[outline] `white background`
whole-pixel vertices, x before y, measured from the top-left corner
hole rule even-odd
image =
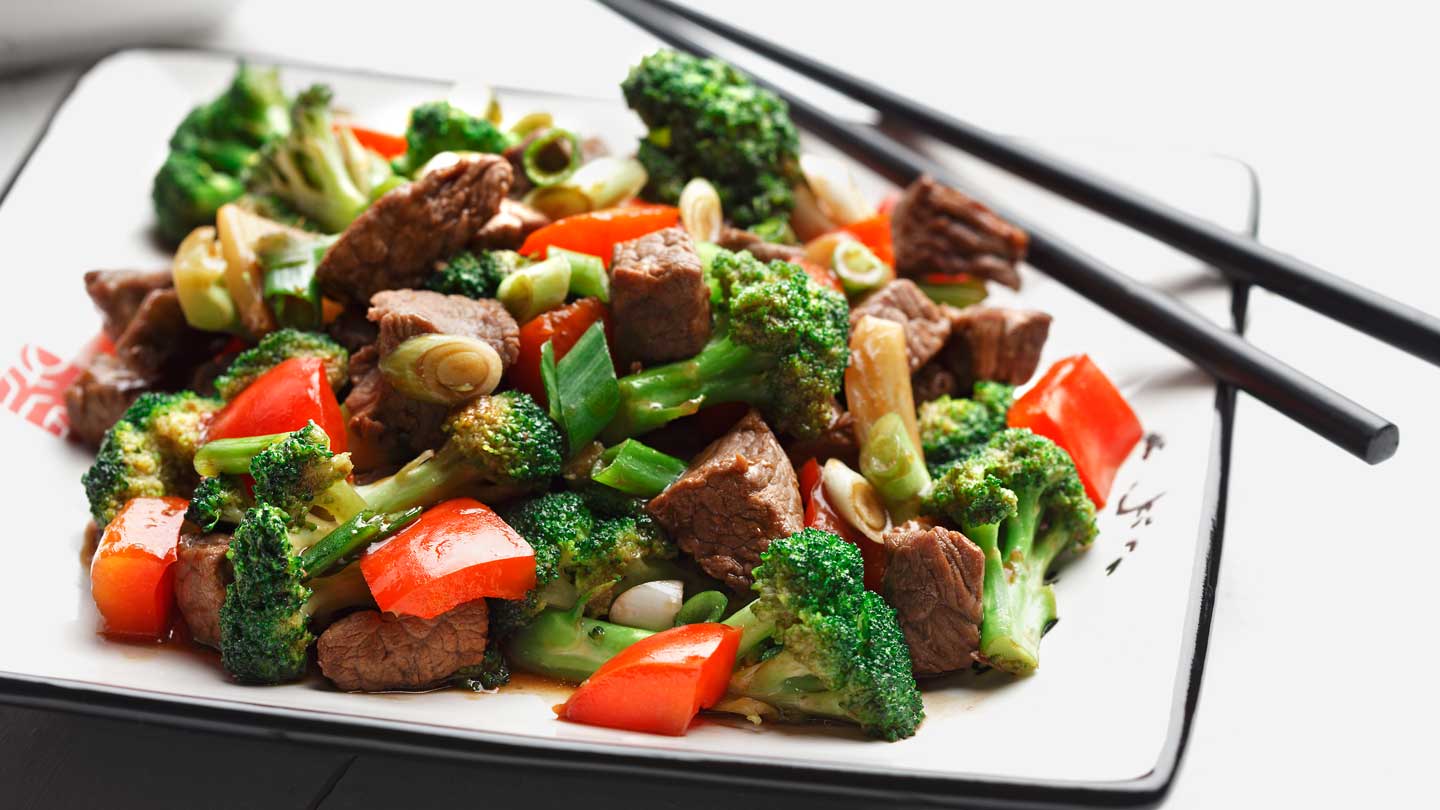
[[[1334,10],[1305,5],[1212,2],[1203,4],[888,3],[875,5],[730,1],[696,4],[997,131],[1170,145],[1233,155],[1254,165],[1262,178],[1262,240],[1433,312],[1440,311],[1440,269],[1432,247],[1440,182],[1437,27],[1421,3],[1367,3]],[[1415,806],[1427,803],[1440,705],[1434,693],[1436,649],[1431,590],[1440,560],[1436,505],[1440,371],[1259,291],[1252,296],[1250,338],[1259,345],[1401,424],[1401,452],[1381,467],[1369,468],[1244,397],[1238,415],[1230,511],[1211,648],[1196,723],[1170,806]],[[212,34],[188,42],[436,77],[474,75],[483,64],[487,81],[608,91],[633,57],[654,42],[595,5],[523,3],[507,8],[415,2],[366,6],[353,0],[338,4],[245,2]],[[8,174],[72,74],[60,71],[0,80],[0,178]]]

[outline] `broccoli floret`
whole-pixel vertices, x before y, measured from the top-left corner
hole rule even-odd
[[[494,690],[509,683],[512,676],[507,661],[497,645],[489,645],[480,664],[462,669],[453,675],[452,682],[475,691],[487,691]]]
[[[363,489],[363,497],[378,511],[394,511],[432,504],[469,485],[491,488],[490,497],[518,496],[543,487],[562,471],[564,442],[559,428],[529,394],[512,390],[478,398],[457,407],[443,424],[449,438],[439,451],[416,460],[394,475]]]
[[[835,719],[857,724],[869,735],[891,740],[912,736],[924,716],[922,700],[913,676],[911,658],[895,613],[878,595],[863,588],[863,563],[858,548],[827,532],[809,529],[771,543],[753,572],[758,599],[726,621],[745,630],[741,645],[747,661],[762,643],[779,645],[779,651],[762,655],[759,663],[742,664],[731,680],[730,694],[769,704],[784,717]]]
[[[370,203],[372,194],[387,187],[391,174],[388,164],[377,155],[361,146],[347,127],[335,128],[330,108],[331,90],[325,85],[313,85],[298,96],[291,108],[291,129],[286,137],[267,144],[249,174],[247,190],[260,195],[273,195],[328,233],[337,233],[345,229]]]
[[[229,87],[220,97],[191,111],[172,135],[169,155],[155,178],[152,195],[162,237],[176,243],[197,226],[213,223],[218,207],[241,196],[244,190],[243,175],[256,162],[258,150],[270,141],[285,135],[289,128],[286,100],[276,71],[254,68],[241,64]]]
[[[406,132],[407,151],[391,163],[395,172],[402,175],[411,176],[433,157],[442,152],[468,152],[499,153],[512,144],[511,140],[489,120],[478,118],[442,100],[419,105],[412,110]]]
[[[1038,667],[1038,651],[1042,635],[1057,618],[1054,593],[1046,578],[1053,563],[1065,550],[1086,548],[1097,534],[1096,515],[1069,456],[1053,442],[1024,429],[1007,429],[995,435],[980,452],[947,468],[925,500],[925,510],[954,524],[986,554],[980,652],[991,665],[1013,674],[1028,674]]]
[[[841,387],[848,358],[848,306],[842,294],[817,285],[801,267],[777,260],[765,265],[746,252],[734,253],[721,250],[713,258],[710,274],[717,291],[715,335],[695,358],[643,370],[620,380],[621,403],[618,415],[606,432],[607,444],[646,432],[706,406],[726,402],[745,402],[759,407],[772,425],[801,439],[816,436],[831,423],[834,397]]]
[[[192,460],[202,436],[204,419],[220,407],[220,402],[188,392],[142,394],[104,435],[95,462],[82,478],[92,515],[97,525],[105,527],[128,499],[146,496],[172,496],[189,497],[197,481]]]
[[[215,379],[214,386],[223,399],[230,400],[256,379],[285,360],[295,357],[320,357],[324,362],[327,377],[332,387],[338,391],[348,380],[349,353],[338,343],[325,334],[282,328],[263,337],[258,344],[238,354],[225,372]]]
[[[536,587],[521,600],[493,600],[492,631],[498,639],[513,635],[549,606],[568,610],[583,598],[586,614],[604,617],[615,597],[633,584],[675,576],[675,569],[667,563],[677,555],[674,546],[649,516],[597,517],[576,492],[553,492],[521,502],[504,511],[504,519],[533,547],[536,557]]]
[[[462,295],[473,299],[494,298],[501,281],[525,262],[524,258],[514,251],[481,251],[478,255],[469,251],[463,251],[450,258],[427,279],[425,288],[446,294]]]
[[[650,130],[638,149],[638,156],[650,176],[644,192],[647,198],[673,204],[690,178],[704,177],[718,189],[726,217],[744,228],[775,217],[786,217],[794,206],[793,188],[800,178],[798,167],[799,139],[784,102],[723,61],[697,58],[669,50],[660,50],[644,58],[621,85],[626,101]]]
[[[207,532],[214,530],[216,526],[222,523],[234,525],[239,523],[245,511],[255,504],[238,478],[230,475],[218,475],[201,479],[191,497],[185,519]]]
[[[991,437],[1006,427],[1006,415],[1013,400],[1014,387],[1002,383],[982,381],[976,383],[973,399],[952,398],[947,395],[921,404],[918,410],[918,420],[923,452],[933,475],[941,475],[945,466],[974,454],[984,447]]]

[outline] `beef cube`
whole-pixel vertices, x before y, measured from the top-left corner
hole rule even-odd
[[[837,458],[853,468],[859,468],[859,445],[854,429],[854,420],[849,412],[841,409],[836,405],[830,425],[819,435],[810,439],[791,439],[785,445],[787,455],[797,470],[808,460],[813,458],[822,464],[828,459]]]
[[[958,396],[962,394],[959,378],[939,360],[933,360],[914,372],[911,379],[913,398],[917,405],[944,396]],[[962,393],[968,394],[968,390]]]
[[[67,388],[64,394],[70,427],[70,435],[82,443],[97,448],[106,431],[117,421],[140,394],[153,388],[153,380],[136,372],[113,355],[97,355],[91,363]]]
[[[926,175],[911,184],[897,203],[892,213],[892,228],[896,269],[901,275],[913,277],[931,273],[962,274],[994,281],[1017,290],[1021,283],[1017,266],[1024,258],[1028,244],[1028,234],[999,217],[984,205]]]
[[[852,331],[862,318],[868,315],[900,323],[904,327],[909,365],[912,372],[924,365],[943,347],[951,332],[951,322],[944,312],[913,282],[907,279],[895,279],[871,293],[850,311],[850,319]]]
[[[322,673],[343,691],[418,690],[438,685],[462,669],[482,664],[488,636],[488,608],[484,599],[475,599],[430,619],[367,610],[351,614],[334,623],[321,634],[317,643],[317,658]]]
[[[499,211],[485,223],[475,235],[471,242],[471,248],[483,250],[518,250],[529,234],[548,224],[551,220],[540,212],[518,201],[506,198],[500,202]]]
[[[371,299],[368,318],[379,326],[377,347],[383,357],[409,338],[426,334],[450,334],[476,338],[489,344],[496,352],[507,369],[517,360],[519,351],[519,326],[502,304],[492,299],[477,299],[425,290],[397,289],[377,293]]]
[[[958,378],[962,391],[969,391],[975,381],[987,380],[1019,385],[1028,381],[1036,370],[1049,330],[1052,316],[1040,311],[1009,308],[973,306],[962,309],[946,306],[945,311],[951,323],[952,336],[941,355],[942,362]]]
[[[103,331],[112,342],[117,341],[136,314],[145,298],[154,291],[173,287],[173,279],[170,270],[141,271],[135,270],[95,270],[85,273],[84,280],[86,290],[103,317]]]
[[[226,585],[231,577],[229,563],[226,556],[231,537],[227,534],[186,532],[181,535],[177,546],[174,587],[177,605],[194,641],[218,649],[220,645],[220,610],[226,596]]]
[[[378,325],[368,319],[366,307],[349,307],[326,326],[326,332],[352,354],[375,342],[378,337]]]
[[[481,155],[441,168],[383,195],[356,219],[327,252],[316,271],[324,294],[350,306],[364,306],[375,293],[386,290],[420,287],[433,270],[435,262],[457,253],[497,211],[511,184],[512,169],[501,156]]]
[[[915,675],[934,675],[969,667],[976,657],[979,646],[983,601],[984,552],[961,533],[942,527],[910,521],[886,532],[884,539],[889,553],[884,582],[884,597],[896,611],[911,654]]]
[[[380,355],[375,346],[368,346],[351,356],[351,389],[344,402],[349,415],[348,426],[360,445],[353,454],[358,481],[369,481],[392,472],[427,449],[438,448],[446,438],[442,427],[449,412],[444,406],[415,400],[403,395],[388,383],[378,366]]]
[[[725,435],[711,444],[692,461],[684,474],[648,504],[648,511],[675,540],[680,549],[692,555],[706,572],[741,593],[749,590],[752,571],[772,540],[793,534],[802,528],[802,505],[795,472],[779,443],[757,411],[752,410]]]
[[[704,279],[702,265],[690,237],[681,227],[671,227],[615,246],[610,272],[612,322],[615,332],[616,353],[622,362],[659,363],[691,357],[699,353],[710,337],[710,290]]]
[[[215,355],[228,340],[227,336],[197,330],[186,321],[175,289],[152,290],[144,299],[115,345],[115,355],[138,374],[167,389],[178,389],[188,386],[196,366]]]

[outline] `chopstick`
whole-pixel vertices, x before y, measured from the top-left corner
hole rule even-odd
[[[1231,279],[1264,288],[1434,364],[1440,365],[1440,319],[1289,255],[1232,232],[1150,196],[1043,151],[1014,142],[803,55],[737,27],[668,0],[648,0],[653,4],[909,125],[989,163],[1113,219],[1212,265]]]
[[[1183,303],[1116,270],[1023,217],[987,202],[996,213],[1030,233],[1029,263],[1115,315],[1157,339],[1220,380],[1240,388],[1367,463],[1376,464],[1395,454],[1400,434],[1394,424],[1251,345],[1233,332],[1220,328]],[[796,122],[889,180],[903,186],[925,173],[948,185],[962,186],[948,169],[868,127],[846,123],[761,78],[751,76],[758,83],[785,99]],[[675,19],[663,11],[628,0],[598,0],[603,5],[676,48],[702,57],[716,54],[677,29]]]

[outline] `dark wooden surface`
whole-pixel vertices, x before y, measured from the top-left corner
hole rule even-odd
[[[311,748],[284,741],[267,741],[176,729],[164,726],[4,706],[0,708],[0,807],[12,810],[89,808],[163,810],[317,810],[415,810],[467,808],[585,808],[593,810],[616,806],[686,810],[737,804],[738,792],[723,789],[647,783],[536,768],[470,766],[330,748]],[[788,795],[783,800],[786,810],[820,810],[831,802]]]

